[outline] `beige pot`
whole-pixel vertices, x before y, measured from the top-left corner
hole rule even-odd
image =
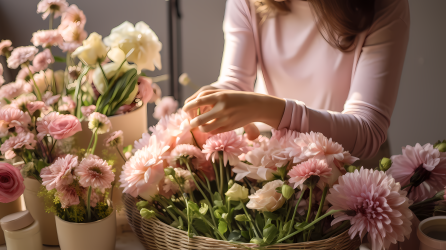
[[[74,223],[65,221],[56,216],[55,217],[61,250],[114,250],[116,242],[116,211],[113,210],[112,214],[102,220],[89,223]]]
[[[21,198],[9,203],[0,203],[0,219],[7,215],[21,211],[22,211],[21,200]],[[0,229],[0,245],[1,245],[5,244],[5,240],[3,230]]]
[[[420,222],[419,227],[418,225],[417,235],[420,241],[420,250],[446,250],[446,216],[436,216],[424,220]]]
[[[25,178],[24,182],[25,186],[24,197],[27,210],[29,211],[35,220],[39,222],[42,239],[42,243],[45,245],[55,246],[59,245],[56,227],[55,223],[54,214],[48,213],[45,212],[45,206],[44,199],[37,196],[38,192],[40,191],[41,183],[34,179],[29,178]]]

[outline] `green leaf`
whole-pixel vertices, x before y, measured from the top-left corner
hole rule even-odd
[[[195,219],[192,224],[193,224],[194,228],[200,232],[204,234],[209,232],[209,227],[203,220],[199,219]]]
[[[266,211],[264,212],[263,212],[266,218],[268,218],[272,220],[277,220],[279,217],[280,216],[276,214],[271,212]]]
[[[221,210],[214,210],[214,215],[217,219],[221,219],[222,218],[222,214]]]
[[[205,202],[201,203],[201,208],[199,209],[199,213],[203,215],[205,215],[207,212],[209,208],[209,206],[205,203],[203,203]]]
[[[241,231],[237,230],[233,230],[229,235],[228,237],[228,241],[233,242],[242,242],[247,243],[247,241],[242,235]]]
[[[270,224],[264,228],[263,231],[263,239],[266,244],[271,244],[278,235],[279,230],[277,228],[274,224]]]
[[[136,203],[136,204],[138,210],[142,210],[143,208],[147,208],[147,207],[149,204],[149,202],[145,201],[140,201]]]
[[[185,229],[184,226],[184,224],[181,216],[178,218],[179,222],[179,226],[177,228],[181,230]]]
[[[241,231],[241,234],[243,237],[244,238],[247,240],[251,239],[250,238],[249,233],[248,231]]]
[[[65,63],[66,62],[66,58],[61,57],[57,56],[54,56],[55,63],[56,62],[60,62]]]
[[[244,214],[240,214],[235,216],[235,220],[243,222],[241,221],[249,221],[249,218]]]
[[[223,202],[220,200],[214,200],[214,204],[218,207],[220,208],[224,207]]]
[[[124,154],[128,152],[130,152],[131,153],[133,149],[133,145],[129,144],[131,145],[129,145],[125,147],[124,146],[123,152]]]
[[[155,212],[151,210],[149,210],[145,208],[141,209],[140,213],[143,218],[146,219],[150,219],[156,216],[156,212]]]
[[[264,243],[263,239],[256,237],[255,237],[251,239],[250,242],[250,243],[259,244],[257,245],[262,245]]]
[[[265,226],[265,221],[263,217],[260,213],[257,213],[256,217],[255,218],[256,222],[260,229],[261,231]]]
[[[218,229],[218,231],[222,234],[223,234],[228,230],[227,223],[223,220],[219,220]]]
[[[221,200],[221,195],[217,192],[215,192],[213,196],[214,196],[214,202],[217,201],[221,201],[222,199]]]
[[[236,210],[240,210],[244,208],[243,207],[242,203],[238,202],[236,203],[238,203],[237,206],[236,206],[232,209]]]
[[[10,102],[7,98],[3,98],[3,99],[6,103],[7,104],[11,104],[11,100]]]
[[[297,222],[294,226],[294,227],[296,230],[300,230],[304,228],[311,223],[303,222]],[[311,230],[315,228],[314,224],[313,226],[310,226],[312,227],[305,229],[307,230]]]
[[[199,208],[198,206],[195,202],[189,201],[188,200],[188,205],[191,210],[195,212],[199,212]]]
[[[278,187],[275,189],[277,193],[282,193],[282,187]]]

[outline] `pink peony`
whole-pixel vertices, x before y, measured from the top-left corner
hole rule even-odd
[[[62,103],[59,107],[59,111],[66,111],[70,113],[74,113],[75,107],[76,109],[76,104],[72,99],[70,96],[63,96],[62,99]]]
[[[30,80],[30,75],[29,73],[31,69],[31,74],[38,72],[32,65],[30,65],[28,70],[28,67],[23,67],[25,68],[20,69],[16,77],[16,80],[20,79],[21,80],[26,80],[26,81]]]
[[[121,130],[117,130],[119,131],[115,131],[106,139],[104,144],[108,147],[122,146],[124,138],[123,135],[123,131]]]
[[[49,123],[48,128],[49,133],[53,138],[58,140],[63,139],[70,137],[78,132],[82,131],[81,123],[79,121],[75,116],[71,115],[60,115],[54,120]]]
[[[322,182],[327,183],[332,171],[325,160],[309,159],[308,161],[304,162],[293,167],[287,174],[291,177],[289,180],[290,183],[294,183],[294,188],[300,187],[301,191],[303,189],[303,185],[306,180],[312,176],[319,176]]]
[[[139,91],[136,97],[137,98],[139,99],[145,104],[149,102],[153,95],[154,94],[152,86],[152,79],[147,77],[143,77],[141,75],[138,79],[138,87]]]
[[[258,190],[252,195],[248,197],[250,199],[246,206],[248,208],[255,210],[262,211],[266,211],[273,212],[282,207],[286,200],[281,193],[276,192],[276,189],[283,186],[284,182],[280,180],[276,180],[269,182],[262,187],[262,189]]]
[[[17,68],[21,65],[29,61],[33,60],[35,55],[38,51],[37,47],[31,46],[25,46],[23,47],[19,47],[14,49],[11,53],[10,57],[7,59],[8,67],[12,69],[16,69]]]
[[[402,186],[391,177],[382,172],[362,168],[352,173],[348,173],[339,178],[339,183],[331,188],[326,199],[333,205],[329,210],[346,210],[346,212],[339,212],[334,215],[335,219],[332,221],[332,225],[345,220],[349,220],[352,226],[349,231],[352,240],[357,234],[362,239],[367,232],[368,238],[373,250],[388,249],[391,243],[403,242],[405,236],[409,238],[411,231],[411,219],[413,215],[409,207],[409,200],[406,196],[406,191],[399,190]]]
[[[12,159],[17,156],[16,155],[14,151],[15,150],[21,149],[23,148],[31,150],[35,148],[36,142],[34,138],[35,134],[28,132],[23,132],[14,137],[11,137],[8,139],[1,145],[0,150],[7,160],[8,159]]]
[[[1,40],[0,45],[0,55],[4,55],[13,49],[12,46],[12,42],[9,40]]]
[[[92,188],[97,189],[101,189],[110,188],[115,176],[111,169],[111,165],[108,165],[106,161],[94,155],[89,155],[80,162],[79,166],[77,166],[75,170],[75,174],[79,179],[79,184],[83,187],[87,188],[91,186]]]
[[[178,103],[173,97],[169,96],[166,96],[161,99],[161,100],[156,106],[154,110],[153,117],[159,120],[163,117],[174,113],[178,108]]]
[[[42,99],[46,105],[51,106],[59,101],[60,97],[60,95],[53,95],[53,93],[51,91],[47,91],[43,94]]]
[[[33,94],[24,94],[13,100],[12,101],[10,105],[12,107],[18,108],[19,109],[25,112],[27,111],[27,107],[28,103],[35,101],[37,99],[35,95]]]
[[[42,0],[38,3],[37,8],[37,13],[43,13],[42,15],[42,19],[46,19],[53,11],[54,14],[54,18],[61,16],[61,14],[65,12],[68,7],[68,3],[64,0]]]
[[[22,80],[17,80],[16,82],[12,82],[1,86],[0,91],[0,98],[2,99],[7,98],[5,99],[11,100],[23,94],[30,93],[31,93],[33,89],[31,85],[29,83]]]
[[[33,36],[31,40],[34,46],[41,46],[44,48],[50,47],[52,46],[56,46],[63,43],[63,39],[61,35],[58,30],[40,30],[38,31],[33,33]]]
[[[40,175],[42,179],[42,185],[46,187],[47,190],[51,190],[55,188],[60,191],[62,187],[69,185],[73,182],[74,177],[72,172],[78,165],[78,157],[73,155],[67,155],[64,157],[60,157],[51,165],[42,169]]]
[[[68,208],[71,206],[77,205],[81,203],[80,202],[79,197],[76,191],[76,188],[71,186],[62,186],[58,191],[56,194],[61,204],[61,207],[64,209]]]
[[[170,159],[172,167],[173,166],[177,166],[180,157],[183,157],[192,160],[193,165],[197,166],[201,164],[205,161],[205,157],[201,151],[200,149],[195,146],[187,144],[180,144],[175,147],[172,151],[170,155]]]
[[[73,23],[77,24],[81,29],[83,29],[86,23],[86,17],[83,12],[83,11],[79,9],[77,5],[73,4],[72,4],[63,12],[61,20],[61,24],[59,28],[63,29],[70,24]]]
[[[103,134],[109,132],[109,131],[112,127],[112,125],[110,121],[107,116],[98,112],[93,112],[88,118],[89,121],[88,126],[94,133]]]
[[[3,75],[3,67],[1,63],[0,66],[0,85],[2,85],[5,81]]]
[[[95,105],[91,105],[89,106],[83,106],[81,107],[81,111],[84,117],[87,118],[95,111],[96,107]]]
[[[46,107],[45,103],[41,101],[33,101],[35,102],[30,102],[26,104],[26,106],[30,114],[33,115],[35,111],[40,110],[45,107]]]
[[[9,129],[14,128],[17,133],[23,132],[23,131],[27,130],[28,125],[31,121],[31,119],[29,115],[19,109],[12,107],[8,106],[7,106],[0,108],[0,135],[1,137],[6,136],[9,131]]]
[[[58,30],[64,42],[71,43],[80,43],[86,39],[87,37],[87,32],[81,27],[79,23],[71,23],[67,25],[61,25]]]
[[[49,65],[55,62],[54,58],[49,49],[46,49],[36,55],[33,61],[33,65],[35,70],[38,71],[47,69]]]
[[[426,144],[423,146],[417,143],[414,147],[408,146],[402,149],[402,155],[395,155],[391,157],[393,163],[391,167],[386,173],[390,175],[403,186],[408,185],[411,181],[411,177],[415,174],[419,176],[419,179],[414,184],[413,188],[406,188],[406,191],[410,189],[411,190],[408,197],[416,203],[431,197],[441,190],[446,184],[446,153],[440,152],[430,144]]]
[[[78,47],[82,46],[82,43],[80,42],[73,42],[71,43],[65,42],[61,44],[59,44],[59,48],[64,52],[69,52],[71,53],[75,51]]]
[[[24,180],[18,169],[8,163],[0,162],[0,203],[9,203],[18,199],[23,193],[25,189]]]
[[[248,151],[247,145],[246,141],[244,141],[242,136],[239,136],[233,131],[223,133],[219,134],[213,136],[208,139],[203,147],[203,153],[206,154],[206,159],[212,158],[213,163],[214,161],[219,159],[219,152],[223,152],[223,165],[228,163],[233,166],[239,161],[238,156]]]

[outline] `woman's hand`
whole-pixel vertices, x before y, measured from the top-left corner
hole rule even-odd
[[[203,106],[210,106],[213,108],[208,112],[203,114],[191,120],[191,127],[198,127],[201,131],[215,134],[230,131],[245,126],[245,130],[248,134],[249,139],[258,137],[258,129],[253,125],[247,125],[253,122],[263,122],[277,129],[285,108],[285,100],[271,96],[249,92],[226,90],[214,89],[207,89],[195,95],[195,99],[189,97],[186,104],[182,109],[187,112],[191,111]],[[257,130],[257,136],[254,136]]]

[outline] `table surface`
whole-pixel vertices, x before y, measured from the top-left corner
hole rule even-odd
[[[116,244],[116,246],[115,250],[145,250],[145,249],[139,241],[136,236],[133,232],[124,232],[124,233],[117,235]],[[44,245],[43,250],[60,250],[60,248],[58,247],[49,247],[45,246]],[[6,245],[0,245],[0,250],[7,250]]]

